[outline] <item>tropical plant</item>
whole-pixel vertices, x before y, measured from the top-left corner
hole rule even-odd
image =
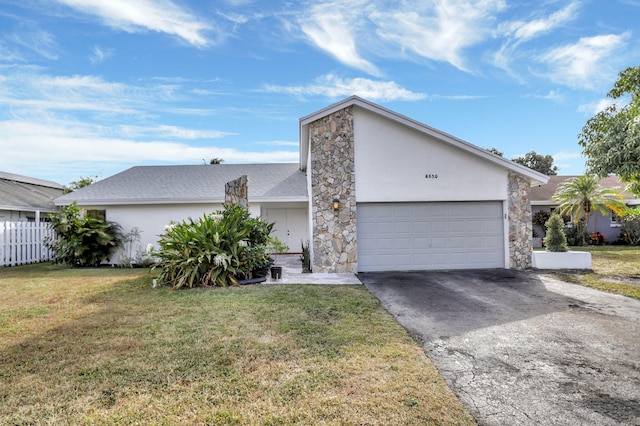
[[[622,225],[622,232],[624,233],[625,239],[629,244],[634,245],[640,245],[640,206],[635,208],[627,208],[624,212],[618,219]]]
[[[105,260],[110,258],[116,249],[122,244],[123,238],[120,226],[116,223],[85,215],[83,210],[73,203],[54,214],[49,215],[49,220],[55,233],[55,238],[45,241],[45,245],[54,252],[53,263],[65,263],[72,266],[98,266]]]
[[[272,236],[269,236],[267,244],[267,249],[270,254],[274,257],[274,262],[278,263],[277,262],[277,255],[280,254],[285,253],[289,251],[289,246],[287,245],[275,235]]]
[[[585,232],[588,232],[589,219],[592,212],[599,212],[604,215],[609,214],[609,209],[621,215],[626,205],[620,200],[624,198],[617,189],[607,188],[603,188],[599,183],[599,179],[592,175],[586,175],[573,178],[557,186],[556,191],[552,198],[560,204],[556,211],[561,215],[570,216],[578,228],[578,233],[582,235],[582,245],[586,245]]]
[[[311,266],[310,247],[308,241],[306,245],[303,241],[301,241],[301,245],[302,253],[300,257],[300,261],[302,262],[302,272],[305,273],[311,273],[312,271]]]
[[[567,242],[564,232],[563,233],[564,222],[561,216],[557,214],[552,214],[548,221],[546,223],[546,235],[545,242],[546,250],[552,252],[564,252],[568,251]]]
[[[269,261],[265,244],[273,226],[259,219],[251,218],[248,211],[238,205],[224,204],[223,209],[212,214],[206,214],[197,220],[189,219],[180,223],[173,223],[167,226],[158,243],[160,249],[153,254],[158,260],[154,267],[160,269],[159,282],[170,284],[175,288],[205,286],[225,286],[238,284],[238,280],[249,278],[253,270],[265,267]]]

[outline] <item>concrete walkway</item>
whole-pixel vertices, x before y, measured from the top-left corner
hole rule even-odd
[[[288,255],[277,255],[275,266],[279,266],[283,267],[282,279],[278,280],[273,280],[270,275],[264,284],[322,284],[345,285],[362,285],[361,281],[354,274],[348,273],[302,273],[302,264],[299,259],[300,255]]]

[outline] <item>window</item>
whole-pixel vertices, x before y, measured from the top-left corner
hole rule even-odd
[[[618,216],[614,211],[610,211],[610,216],[611,220],[610,227],[620,227],[622,226]]]
[[[86,212],[86,216],[97,219],[100,219],[104,221],[106,220],[106,210],[87,210]]]

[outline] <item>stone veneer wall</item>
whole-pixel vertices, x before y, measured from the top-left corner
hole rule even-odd
[[[226,183],[225,188],[225,203],[230,204],[237,204],[246,209],[248,209],[249,204],[248,199],[248,175],[244,175],[236,179]]]
[[[532,267],[532,254],[533,250],[532,237],[532,212],[530,200],[530,187],[531,183],[529,179],[516,173],[509,172],[508,193],[509,252],[510,264],[511,268],[520,270]]]
[[[353,105],[320,119],[309,125],[312,194],[313,262],[312,268],[314,272],[328,272],[337,273],[346,272],[357,273],[355,173],[354,168]],[[340,208],[336,213],[331,205],[334,199],[340,200]]]

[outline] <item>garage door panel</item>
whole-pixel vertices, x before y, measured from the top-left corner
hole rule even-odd
[[[412,239],[413,245],[412,243],[412,248],[416,250],[420,250],[429,249],[432,243],[432,239],[424,237],[425,238],[414,238]]]
[[[502,202],[426,203],[362,203],[357,206],[358,262],[360,271],[460,269],[504,267],[504,247]]]

